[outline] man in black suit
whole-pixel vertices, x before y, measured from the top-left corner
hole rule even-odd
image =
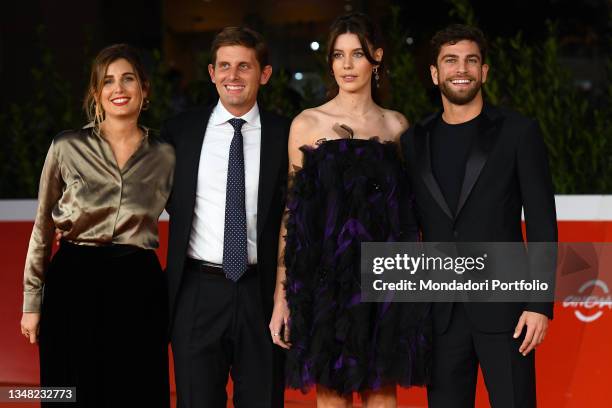
[[[406,132],[401,138],[402,148],[409,172],[412,191],[415,196],[415,209],[424,241],[443,242],[522,242],[521,212],[524,208],[528,242],[557,242],[557,232],[554,196],[545,147],[537,123],[515,112],[495,107],[483,102],[481,86],[487,79],[488,67],[485,63],[486,43],[481,30],[461,25],[452,25],[436,34],[432,40],[433,59],[430,69],[433,82],[440,88],[444,111],[428,117]],[[534,348],[543,341],[553,310],[553,303],[433,303],[434,334],[432,378],[428,391],[429,406],[435,408],[474,407],[478,364],[482,369],[492,407],[536,407]]]
[[[288,120],[259,108],[257,102],[258,88],[268,82],[272,73],[266,45],[261,35],[247,28],[231,27],[223,30],[213,40],[209,72],[219,94],[219,102],[214,106],[184,113],[166,123],[161,134],[174,145],[176,154],[175,179],[169,206],[170,224],[167,268],[171,319],[171,335],[179,407],[208,408],[225,407],[227,402],[226,387],[229,373],[232,378],[234,407],[283,407],[283,361],[281,349],[274,345],[268,326],[271,318],[276,275],[278,242],[288,164],[287,157]]]

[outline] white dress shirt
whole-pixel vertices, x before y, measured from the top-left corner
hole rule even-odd
[[[207,126],[200,157],[194,214],[187,255],[192,258],[218,264],[223,263],[223,250],[227,175],[230,145],[234,134],[234,128],[227,122],[234,117],[219,101],[212,113]],[[245,174],[245,187],[248,263],[257,264],[257,209],[260,161],[261,129],[259,110],[256,102],[251,110],[239,118],[246,121],[242,127]]]

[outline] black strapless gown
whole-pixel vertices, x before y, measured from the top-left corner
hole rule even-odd
[[[388,385],[412,386],[426,384],[429,378],[431,357],[431,332],[430,305],[422,303],[361,303],[360,268],[360,242],[417,240],[416,230],[401,226],[402,211],[411,211],[409,203],[404,202],[401,182],[402,172],[396,145],[373,140],[341,139],[324,142],[317,148],[302,147],[304,155],[303,168],[296,173],[288,201],[289,215],[287,225],[285,264],[287,268],[286,293],[290,314],[290,333],[292,346],[287,355],[286,380],[289,387],[307,391],[313,384],[320,384],[345,395],[354,391],[375,390]]]

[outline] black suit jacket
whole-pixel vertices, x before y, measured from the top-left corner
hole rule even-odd
[[[430,134],[442,112],[431,115],[404,133],[400,139],[409,177],[410,186],[415,197],[415,211],[424,241],[443,242],[522,242],[521,211],[524,207],[527,238],[528,242],[557,242],[557,228],[553,186],[548,164],[546,149],[537,123],[515,112],[484,104],[479,131],[471,147],[466,164],[464,179],[456,212],[452,213],[433,174],[431,163]],[[552,318],[553,303],[474,303],[465,303],[467,313],[475,327],[482,331],[497,332],[513,330],[523,310],[537,311]],[[452,303],[434,303],[433,308],[434,329],[439,333],[447,329],[452,309]]]
[[[198,171],[202,145],[208,122],[214,106],[191,110],[165,122],[160,135],[175,147],[176,159],[173,188],[167,209],[170,214],[167,269],[170,315],[170,328],[174,319],[174,311],[181,284],[184,266],[192,225],[196,194]],[[260,279],[264,315],[271,318],[276,277],[278,242],[281,220],[284,209],[288,162],[287,145],[290,123],[288,119],[260,109],[261,134],[260,167],[257,212],[257,244],[258,272]]]

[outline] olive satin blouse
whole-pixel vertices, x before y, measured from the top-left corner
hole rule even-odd
[[[40,312],[45,270],[49,262],[56,228],[62,231],[63,238],[75,244],[99,246],[114,244],[127,244],[147,249],[158,248],[158,219],[165,206],[171,191],[175,160],[173,147],[150,133],[146,128],[142,128],[144,135],[140,145],[120,170],[109,143],[89,124],[82,129],[62,132],[55,137],[47,154],[40,181],[37,213],[29,244],[24,273],[24,312]]]

